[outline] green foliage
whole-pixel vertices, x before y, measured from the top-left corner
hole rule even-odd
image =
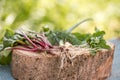
[[[10,63],[11,59],[11,50],[3,50],[3,48],[4,47],[0,46],[0,64],[2,65],[6,65]]]
[[[90,36],[90,34],[86,34],[76,33],[71,33],[78,38],[81,44],[87,43],[86,42],[86,41]]]
[[[5,49],[7,47],[12,47],[19,43],[24,44],[23,39],[24,41],[24,38],[18,34],[13,32],[12,30],[7,29],[3,39],[3,49]]]
[[[9,49],[6,49],[12,47],[16,45],[15,43],[17,43],[17,45],[20,40],[21,39],[22,39],[19,35],[15,34],[12,30],[8,29],[7,29],[4,36],[3,41],[3,45],[0,46],[0,64],[5,65],[9,64],[11,60],[11,52],[13,52]]]
[[[51,32],[46,35],[47,36],[49,41],[54,45],[59,45],[59,42],[62,40],[65,44],[65,42],[69,42],[74,45],[80,45],[80,43],[79,39],[75,37],[75,36],[70,33],[64,32],[66,31],[53,31],[55,32],[49,31]]]
[[[90,50],[91,54],[91,55],[95,55],[98,50],[101,49],[110,49],[110,46],[106,44],[106,42],[103,37],[105,33],[104,31],[99,31],[98,29],[94,29],[96,30],[96,32],[89,36],[88,37],[86,40],[86,41],[88,44],[91,49],[92,47],[92,50]]]
[[[110,49],[110,48],[107,44],[106,46],[106,42],[103,38],[103,35],[106,33],[103,31],[99,31],[97,28],[95,33],[94,33],[90,36],[89,37],[87,40],[87,42],[91,48],[95,48],[99,49],[103,48],[106,49]]]
[[[104,38],[102,37],[106,34],[105,33],[104,31],[101,31],[96,28],[95,27],[95,31],[97,31],[92,34],[88,34],[74,33],[68,33],[64,31],[63,33],[63,31],[59,32],[60,31],[54,32],[50,31],[45,35],[47,36],[49,41],[54,45],[59,45],[59,42],[62,40],[65,44],[65,42],[69,42],[73,45],[75,45],[88,44],[85,46],[91,48],[90,51],[91,55],[95,55],[98,50],[101,49],[110,49],[110,48],[109,44],[108,46]]]
[[[13,49],[16,49],[30,51],[35,51],[33,52],[38,51],[45,51],[46,49],[49,50],[47,49],[52,48],[52,46],[42,32],[42,34],[41,34],[29,31],[27,33],[29,34],[24,33],[23,31],[14,33],[12,30],[6,29],[6,30],[3,40],[2,44],[0,46],[0,64],[5,65],[10,63],[11,59],[11,53]],[[23,46],[20,48],[15,46]]]
[[[11,55],[12,49],[7,49],[9,48],[13,48],[14,46],[18,46],[20,45],[25,47],[27,48],[18,48],[16,49],[31,51],[39,51],[44,50],[49,48],[53,48],[54,45],[58,46],[60,45],[60,41],[63,41],[63,45],[66,42],[68,42],[72,44],[72,45],[76,45],[87,44],[86,46],[88,49],[88,47],[92,49],[90,49],[91,55],[95,55],[98,50],[101,49],[110,49],[110,48],[106,43],[106,42],[103,38],[103,37],[105,33],[104,31],[100,31],[97,29],[96,28],[96,32],[92,34],[88,34],[74,33],[69,33],[66,31],[52,31],[48,28],[43,28],[43,30],[42,34],[41,34],[34,32],[30,31],[26,33],[28,33],[27,36],[24,32],[20,33],[17,32],[15,33],[12,31],[8,29],[7,29],[3,39],[3,43],[4,44],[0,45],[0,64],[4,65],[9,64],[11,59]],[[46,37],[44,35],[45,33]]]

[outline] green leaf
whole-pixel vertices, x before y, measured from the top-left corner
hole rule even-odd
[[[0,52],[0,63],[1,65],[5,65],[10,64],[11,60],[11,50],[4,50]]]
[[[20,35],[21,34],[15,33],[12,31],[8,29],[7,29],[4,36],[3,41],[3,49],[4,49],[8,47],[12,47],[18,45],[20,43],[21,44],[25,44],[23,40],[25,39]]]
[[[7,28],[4,36],[8,38],[12,37],[14,34],[14,32],[12,30],[8,29]]]
[[[105,32],[103,31],[98,31],[94,33],[93,36],[94,37],[101,37],[102,39],[103,35],[105,35]]]
[[[80,44],[83,44],[87,42],[85,41],[89,38],[90,34],[86,34],[76,33],[71,33],[78,38],[80,42]]]
[[[42,31],[46,32],[50,31],[49,27],[47,26],[45,26],[41,28],[44,30]]]
[[[12,31],[8,29],[7,29],[4,36],[3,41],[3,48],[10,47],[11,47],[14,42],[14,40],[12,38],[13,34],[14,35],[13,31]]]
[[[51,32],[47,34],[47,37],[50,42],[54,45],[59,45],[59,42],[62,40],[65,44],[65,42],[69,42],[74,45],[80,45],[80,42],[78,38],[75,38],[77,37],[73,35],[73,34],[62,31],[54,31],[56,32]]]
[[[97,31],[90,36],[89,37],[86,42],[87,42],[90,48],[94,48],[95,50],[102,49],[110,49],[110,46],[106,44],[106,42],[103,37],[105,34],[105,32],[103,31],[97,30],[99,29],[94,29]],[[92,50],[91,52],[93,53],[97,51]]]

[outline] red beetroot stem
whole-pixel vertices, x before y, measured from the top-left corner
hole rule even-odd
[[[26,48],[19,48],[15,47],[11,49],[15,49],[27,51],[33,51],[33,52],[37,50],[37,48],[30,49]]]
[[[52,47],[51,43],[47,40],[47,38],[43,32],[42,36],[45,37],[41,39],[44,40],[45,43],[50,47]]]
[[[44,44],[41,42],[37,42],[39,41],[32,40],[34,43],[38,44],[42,47],[45,48]]]
[[[36,48],[39,47],[33,43],[26,34],[22,31],[20,32],[22,32],[24,37]]]
[[[46,36],[43,34],[42,34],[38,37],[39,38],[35,37],[32,39],[31,39],[22,31],[20,31],[24,34],[22,34],[25,39],[32,45],[31,47],[26,44],[27,45],[21,45],[26,47],[27,48],[15,47],[11,49],[15,49],[28,51],[34,51],[32,52],[37,51],[46,51],[51,52],[51,49],[48,49],[53,47],[49,41],[48,41]]]
[[[42,42],[44,45],[47,45],[49,48],[52,48],[52,46],[49,41],[48,42],[45,36],[42,37],[38,37],[41,38],[40,40],[38,39],[41,42],[42,39]],[[43,37],[44,37],[44,38]],[[45,39],[44,39],[45,38]]]

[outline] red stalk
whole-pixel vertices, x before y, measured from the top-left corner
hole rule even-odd
[[[43,40],[42,41],[42,42],[44,45],[50,47],[48,48],[52,48],[52,46],[48,40],[47,42],[47,39],[43,34],[42,37],[38,37],[41,38],[39,41]]]
[[[37,45],[32,42],[26,34],[22,31],[20,32],[22,32],[24,37],[36,48],[37,48]]]
[[[15,49],[27,51],[36,51],[38,49],[36,48],[30,49],[26,48],[22,48],[14,47],[11,49]]]
[[[45,48],[44,44],[43,44],[40,42],[33,40],[32,41],[37,44],[39,44],[41,47]]]

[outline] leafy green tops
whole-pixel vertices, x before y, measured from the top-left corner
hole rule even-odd
[[[73,29],[77,27],[77,26],[83,22],[84,22],[88,20],[92,20],[91,19],[87,19],[85,20],[84,20],[75,25],[69,29],[67,30],[69,31],[52,31],[48,28],[44,28],[42,29],[44,30],[39,33],[31,31],[27,31],[27,32],[24,31],[14,32],[11,30],[7,29],[3,38],[2,44],[0,46],[0,64],[6,65],[4,64],[9,64],[11,60],[11,54],[13,49],[17,49],[21,50],[32,51],[36,52],[37,51],[45,51],[50,53],[50,50],[56,48],[53,46],[58,46],[58,47],[60,46],[60,42],[62,41],[64,45],[67,42],[73,45],[73,46],[77,45],[81,45],[85,44],[85,48],[90,48],[91,55],[95,55],[98,50],[101,49],[110,49],[110,48],[106,43],[106,42],[103,37],[105,34],[105,32],[103,31],[101,31],[96,28],[94,33],[92,34],[82,34],[78,32],[79,33],[71,33]],[[15,47],[17,46],[23,46],[21,47]]]
[[[3,65],[10,63],[11,55],[13,49],[16,49],[30,51],[49,51],[50,47],[51,49],[52,47],[51,43],[47,40],[47,37],[45,37],[44,33],[29,32],[29,31],[25,33],[26,32],[20,31],[20,33],[18,32],[14,32],[8,29],[7,29],[4,36],[3,40],[3,44],[0,45],[0,64],[4,64]],[[17,46],[23,46],[21,47],[15,47]]]

